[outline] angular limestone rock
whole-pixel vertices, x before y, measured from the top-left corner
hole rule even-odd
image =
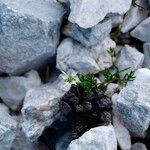
[[[144,60],[144,55],[135,48],[128,46],[130,45],[126,45],[121,49],[121,53],[118,59],[117,60],[116,65],[118,68],[120,70],[130,67],[132,68],[126,71],[121,73],[121,75],[124,75],[131,70],[133,70],[133,71],[138,69],[141,68]]]
[[[110,126],[102,126],[90,129],[90,130],[86,132],[78,139],[72,141],[69,146],[67,150],[117,150],[117,142],[114,129],[112,125],[108,125]]]
[[[35,141],[42,133],[46,127],[50,126],[55,120],[59,118],[60,114],[60,110],[59,103],[60,99],[64,94],[65,92],[69,90],[69,86],[66,86],[66,85],[63,80],[58,79],[58,80],[53,83],[55,84],[48,85],[44,85],[40,87],[33,89],[29,90],[26,95],[24,102],[24,104],[22,110],[22,120],[21,126],[26,137],[30,139],[31,141]]]
[[[149,31],[150,27],[150,17],[149,17],[143,21],[131,32],[131,36],[136,38],[144,42],[150,42],[150,29]]]
[[[3,150],[10,150],[12,145],[12,143],[16,136],[17,126],[17,122],[9,115],[9,111],[7,107],[1,103],[0,104],[0,149]]]
[[[106,19],[104,20],[95,26],[91,28],[85,29],[80,27],[76,24],[73,24],[69,22],[64,28],[63,32],[65,35],[70,37],[74,39],[75,40],[79,41],[81,43],[86,46],[91,46],[97,44],[102,41],[108,36],[111,31],[111,19]]]
[[[127,128],[136,136],[140,137],[144,137],[148,128],[150,124],[150,81],[150,70],[145,68],[138,70],[135,75],[136,77],[134,81],[121,90],[117,100],[117,108],[119,115],[121,118],[126,128]]]
[[[27,91],[32,88],[37,87],[41,85],[41,80],[37,72],[33,70],[25,74],[25,76],[7,77],[0,78],[0,97],[6,105],[10,108],[15,111],[18,111],[21,107],[23,103],[24,98]]]
[[[106,37],[102,42],[97,44],[97,45],[90,47],[85,47],[77,42],[73,40],[68,38],[62,41],[57,50],[57,68],[66,72],[70,69],[72,69],[82,74],[93,73],[97,73],[102,70],[103,70],[107,67],[113,66],[112,65],[111,58],[107,51],[110,47],[114,47],[116,46],[114,41],[113,41],[108,37]]]
[[[121,29],[122,33],[125,33],[129,31],[139,24],[140,23],[147,17],[149,12],[149,8],[147,0],[137,0],[136,3],[136,4],[140,6],[141,7],[135,6],[137,7],[133,6],[132,6],[125,16]]]
[[[1,0],[0,3],[0,72],[2,72],[14,75],[24,73],[29,70],[34,68],[41,68],[43,64],[47,63],[48,60],[52,60],[51,58],[55,55],[55,51],[59,40],[59,31],[63,14],[64,14],[64,10],[62,6],[58,2],[54,1],[46,0],[6,0]]]
[[[80,27],[85,28],[89,28],[94,26],[104,19],[107,14],[115,13],[118,14],[122,14],[126,13],[129,9],[131,4],[131,0],[121,0],[123,1],[117,0],[95,0],[91,2],[91,0],[69,0],[71,4],[71,12],[69,16],[69,20],[70,22],[78,24]]]

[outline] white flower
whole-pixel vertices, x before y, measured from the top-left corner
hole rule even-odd
[[[73,70],[69,69],[71,70],[67,70],[69,71],[66,73],[64,71],[60,71],[62,72],[61,76],[64,80],[66,83],[70,85],[71,84],[76,84],[78,77],[77,76],[77,72]]]

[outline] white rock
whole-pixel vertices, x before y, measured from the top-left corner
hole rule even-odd
[[[131,32],[131,36],[136,38],[144,42],[150,42],[150,29],[149,31],[150,27],[150,17],[149,17],[143,21]]]
[[[80,27],[87,28],[93,27],[94,26],[104,19],[104,17],[108,14],[113,13],[122,14],[126,13],[129,9],[131,4],[131,0],[122,0],[124,1],[116,0],[96,0],[92,1],[92,3],[91,4],[91,0],[79,0],[73,1],[75,0],[70,0],[71,6],[71,12],[69,16],[69,21],[73,23],[77,23]]]
[[[62,41],[57,50],[57,68],[66,72],[70,69],[73,69],[78,72],[82,74],[86,74],[90,72],[93,73],[97,73],[102,70],[103,70],[107,67],[113,66],[112,65],[111,58],[107,51],[110,47],[114,47],[116,46],[114,42],[108,36],[106,39],[97,45],[90,47],[85,47],[77,42],[73,40],[68,38]]]
[[[143,66],[146,68],[149,68],[150,70],[150,43],[146,43],[143,45],[144,53],[144,62]]]
[[[32,141],[36,140],[42,133],[46,127],[50,126],[59,116],[60,114],[60,110],[59,103],[60,99],[64,94],[64,93],[68,91],[70,87],[65,84],[63,80],[58,79],[56,82],[51,85],[44,85],[40,87],[33,89],[29,90],[26,95],[23,106],[22,111],[23,122],[22,122],[21,126],[26,137],[30,139]]]
[[[131,150],[147,150],[146,146],[142,143],[136,143],[132,146]]]
[[[116,116],[114,116],[113,119],[113,125],[114,127],[117,140],[121,149],[122,150],[130,150],[131,148],[131,137],[129,131],[124,127]]]
[[[0,44],[1,42],[0,51],[0,72],[2,72],[15,75],[24,73],[32,69],[38,69],[48,62],[52,61],[52,57],[55,55],[55,51],[59,40],[60,29],[63,13],[64,15],[64,10],[60,3],[53,0],[12,0],[0,0],[0,21],[1,19],[0,28]]]
[[[147,0],[137,0],[136,3],[137,4],[142,7],[135,6],[137,7],[132,6],[125,16],[122,26],[121,30],[123,34],[124,33],[125,33],[129,31],[139,24],[140,23],[148,16],[149,10]]]
[[[105,93],[108,97],[112,97],[113,94],[119,89],[119,85],[114,83],[110,83],[107,88],[107,91]]]
[[[98,24],[91,28],[85,29],[80,27],[76,24],[73,24],[69,22],[64,28],[63,32],[65,35],[70,37],[74,39],[75,40],[79,41],[81,43],[86,46],[91,46],[99,43],[104,40],[108,36],[111,31],[111,19],[106,19],[104,20]]]
[[[132,68],[126,71],[121,73],[121,75],[124,75],[131,70],[136,70],[142,67],[142,66],[144,59],[144,55],[142,53],[138,52],[136,48],[130,47],[129,45],[125,45],[121,50],[121,53],[116,63],[116,65],[118,68],[120,70],[131,67]]]
[[[16,111],[20,109],[22,105],[23,101],[24,98],[27,91],[32,88],[37,87],[41,85],[41,80],[37,72],[33,70],[25,74],[25,76],[7,77],[0,78],[0,97],[7,106],[13,110]]]
[[[113,94],[111,98],[113,105],[114,106],[116,106],[118,97],[118,94],[116,93],[114,94]]]
[[[117,142],[114,129],[112,125],[108,125],[110,126],[102,126],[90,129],[90,130],[86,132],[78,139],[72,141],[67,150],[117,150]]]
[[[134,81],[128,85],[123,89],[121,91],[118,97],[117,104],[117,108],[118,112],[122,119],[125,126],[125,127],[129,129],[133,135],[140,137],[144,137],[148,128],[150,124],[150,98],[149,100],[150,94],[150,70],[145,68],[138,70],[135,75],[136,77]]]
[[[1,103],[0,104],[0,150],[10,150],[12,145],[12,143],[16,136],[17,124],[17,122],[9,115],[9,111],[7,107]]]

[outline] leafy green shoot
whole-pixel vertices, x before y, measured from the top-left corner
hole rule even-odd
[[[126,71],[132,68],[130,68],[129,66],[129,68],[125,68],[125,69],[119,71],[118,69],[116,72],[112,73],[110,69],[108,68],[105,69],[105,71],[104,69],[102,73],[105,79],[105,83],[104,84],[105,88],[103,88],[107,90],[108,85],[111,83],[115,82],[121,85],[126,86],[126,85],[129,81],[133,81],[135,78],[134,74],[135,72],[131,70],[130,72],[125,74],[122,78],[120,77],[121,75],[120,76],[121,73]]]
[[[132,6],[134,7],[138,7],[142,9],[143,9],[145,8],[137,4],[137,0],[132,0]]]
[[[92,96],[93,95],[95,90],[96,90],[98,85],[97,81],[94,76],[93,74],[89,74],[85,75],[80,75],[78,76],[79,80],[77,83],[82,90],[83,88],[83,92],[84,91],[86,96]]]
[[[132,0],[132,6],[135,7],[137,6],[137,0]]]
[[[117,56],[115,48],[110,47],[108,51],[109,55],[110,53],[112,64],[114,65],[115,64],[116,56]]]
[[[133,81],[135,78],[134,73],[136,72],[131,70],[128,74],[127,72],[124,77],[119,81],[121,85],[126,86],[129,81]]]

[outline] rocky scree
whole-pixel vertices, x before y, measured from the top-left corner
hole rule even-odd
[[[150,63],[149,59],[150,55],[150,0],[92,0],[52,0],[0,0],[0,150],[87,150],[146,150],[150,149],[150,103],[149,99],[150,95]],[[66,77],[64,82],[60,77],[61,72],[67,72],[70,70],[76,71],[76,75],[83,81],[88,74],[94,79],[91,84],[80,84],[86,82],[76,82],[72,76],[69,76],[69,81]]]

